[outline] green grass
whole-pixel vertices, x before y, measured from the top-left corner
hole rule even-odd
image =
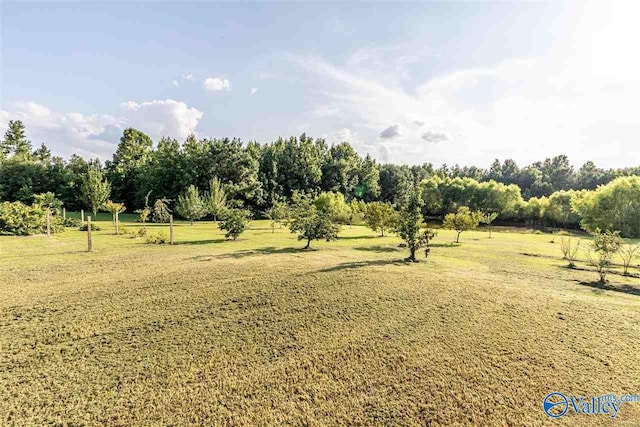
[[[611,275],[611,289],[595,288],[596,272],[564,268],[556,235],[494,232],[491,240],[485,232],[463,232],[460,245],[451,245],[455,233],[440,230],[428,263],[404,264],[398,237],[379,237],[365,227],[344,227],[338,242],[313,242],[311,251],[299,250],[304,244],[283,228],[272,234],[267,222],[258,221],[237,241],[228,241],[212,222],[176,223],[176,245],[147,245],[142,238],[114,235],[108,216],[98,216],[103,231],[94,233],[94,253],[86,253],[86,233],[73,230],[51,237],[0,237],[0,425],[9,425],[405,425],[611,425],[605,416],[569,415],[553,423],[541,410],[542,397],[554,390],[576,395],[640,393],[640,279]],[[614,423],[634,426],[640,419],[640,403],[625,403]],[[124,227],[136,232],[141,225],[132,223]],[[149,232],[169,227],[151,224]]]

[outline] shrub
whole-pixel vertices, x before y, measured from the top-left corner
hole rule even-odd
[[[628,272],[629,268],[635,259],[640,257],[640,245],[625,245],[620,250],[619,255],[623,262],[623,266],[624,270],[623,273],[625,276],[630,274]]]
[[[74,218],[66,218],[63,223],[64,226],[67,227],[79,227],[81,226],[81,222],[80,219]]]
[[[92,231],[101,231],[101,227],[94,223],[92,223],[91,228]],[[87,231],[87,229],[88,227],[86,222],[81,225],[80,224],[79,230],[82,231]]]
[[[600,283],[605,283],[612,261],[613,256],[621,250],[623,243],[623,241],[618,231],[610,232],[608,231],[603,233],[597,228],[593,234],[594,236],[591,249],[588,253],[589,263],[595,267],[600,277]]]
[[[167,243],[169,239],[166,233],[161,231],[162,232],[155,233],[150,235],[146,238],[145,243],[150,244],[165,244]]]
[[[148,232],[149,231],[145,228],[142,228],[138,230],[137,235],[139,237],[143,237],[147,236]]]
[[[0,205],[0,234],[5,235],[16,235],[20,236],[44,233],[46,232],[46,209],[39,205],[26,205],[20,202],[2,202]],[[61,217],[55,215],[55,211],[51,210],[50,227],[52,233],[64,231]]]
[[[249,220],[249,213],[248,211],[241,209],[232,208],[225,211],[222,221],[218,225],[221,230],[226,231],[225,237],[228,239],[231,238],[234,240],[248,228]]]

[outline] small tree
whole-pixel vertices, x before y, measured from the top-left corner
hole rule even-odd
[[[569,261],[568,267],[575,268],[575,262],[580,245],[580,240],[578,239],[574,240],[570,237],[562,237],[560,242],[561,248],[563,255],[563,259]]]
[[[613,257],[619,252],[623,244],[623,240],[620,236],[618,231],[610,232],[611,231],[602,232],[597,228],[594,233],[591,248],[588,253],[589,263],[595,267],[600,277],[600,283],[606,283],[606,277],[609,272]]]
[[[499,214],[495,212],[491,212],[493,213],[485,213],[481,215],[480,222],[484,224],[488,227],[489,231],[489,238],[491,238],[492,228],[492,224],[495,219],[499,216]]]
[[[207,212],[212,215],[215,222],[218,217],[222,216],[227,208],[227,198],[226,193],[221,182],[217,177],[213,177],[210,181],[209,185],[210,187],[209,192],[205,194],[204,200]]]
[[[155,223],[165,223],[169,222],[170,218],[171,212],[168,207],[168,204],[170,200],[165,198],[155,200],[152,212],[152,221]]]
[[[191,225],[193,225],[193,221],[202,218],[206,213],[206,209],[203,201],[200,196],[197,188],[193,184],[187,188],[184,194],[180,195],[177,200],[176,211],[184,218],[189,220]]]
[[[407,199],[399,215],[395,229],[398,234],[405,242],[410,252],[409,256],[406,260],[412,262],[417,262],[415,254],[418,249],[426,246],[425,254],[428,258],[430,251],[429,242],[436,236],[435,232],[429,229],[422,230],[423,225],[422,208],[424,202],[421,195],[421,190],[419,186],[414,186]]]
[[[288,207],[286,203],[281,201],[274,201],[273,205],[268,209],[264,212],[264,216],[271,221],[270,224],[273,233],[275,232],[275,228],[282,225],[282,221],[286,219]]]
[[[104,204],[104,209],[112,214],[112,221],[115,228],[116,235],[119,234],[119,220],[117,216],[120,213],[125,212],[126,208],[123,203],[117,203],[110,200]]]
[[[299,232],[298,239],[307,241],[306,245],[303,249],[309,249],[311,241],[323,239],[327,241],[335,240],[339,231],[339,225],[335,223],[331,210],[324,210],[316,206],[312,197],[308,195],[303,195],[299,193],[295,193],[293,197],[293,207],[291,213],[291,220],[289,223],[289,227],[292,233]]]
[[[366,211],[367,204],[363,200],[359,200],[353,199],[349,204],[349,212],[348,223],[350,226],[355,223],[356,224],[360,223],[364,218]]]
[[[133,212],[138,213],[138,222],[142,222],[143,226],[143,230],[146,230],[146,222],[151,214],[151,209],[148,204],[151,191],[149,191],[145,197],[145,206],[143,209],[139,209]]]
[[[374,231],[379,231],[383,238],[385,230],[391,228],[397,220],[397,213],[389,203],[376,202],[372,202],[366,205],[364,219],[368,226]]]
[[[97,215],[97,211],[102,208],[104,204],[108,199],[111,191],[111,187],[108,181],[104,177],[102,172],[96,167],[91,167],[81,185],[80,194],[82,201],[93,211],[94,217]]]
[[[443,228],[455,230],[457,233],[455,242],[459,244],[459,237],[462,232],[475,229],[478,227],[482,214],[478,212],[472,212],[467,206],[460,206],[456,213],[450,213],[445,216],[443,224]]]
[[[243,209],[232,208],[225,211],[221,221],[218,225],[220,230],[226,231],[225,237],[229,240],[230,236],[235,241],[249,226],[249,212]]]
[[[623,272],[624,276],[629,275],[628,271],[635,258],[640,258],[640,245],[626,245],[621,247],[619,254],[623,262],[623,266],[624,270]]]

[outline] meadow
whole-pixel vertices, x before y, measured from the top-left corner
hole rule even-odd
[[[337,242],[314,242],[308,251],[285,227],[272,232],[267,221],[257,221],[236,241],[226,241],[213,222],[176,223],[176,245],[150,245],[130,235],[115,236],[108,215],[100,215],[91,253],[86,253],[86,233],[71,229],[53,236],[0,237],[0,425],[479,425],[639,425],[640,402],[623,404],[615,421],[603,416],[572,415],[554,421],[542,412],[542,398],[553,390],[575,395],[640,393],[640,278],[612,275],[606,290],[596,285],[597,276],[582,260],[571,270],[560,257],[559,236],[504,230],[465,232],[459,245],[451,244],[456,233],[440,229],[428,261],[410,265],[401,260],[407,255],[396,236],[380,237],[363,226],[344,226]],[[121,222],[130,232],[140,229],[131,216],[122,215]],[[166,225],[150,224],[149,230],[169,230]]]

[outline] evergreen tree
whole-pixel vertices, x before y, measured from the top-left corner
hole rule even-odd
[[[184,218],[189,220],[191,225],[193,225],[193,221],[202,218],[206,213],[206,208],[204,203],[200,196],[197,188],[193,184],[187,188],[184,194],[180,195],[177,200],[176,211]]]

